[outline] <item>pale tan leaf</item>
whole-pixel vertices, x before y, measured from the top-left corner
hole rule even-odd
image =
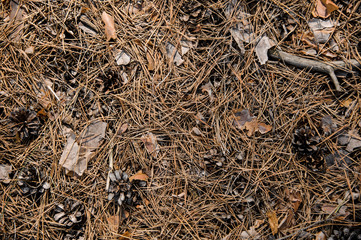
[[[264,134],[270,131],[271,129],[272,131],[272,126],[262,123],[259,123],[258,126],[258,131],[262,134]]]
[[[134,175],[129,178],[129,181],[132,182],[134,180],[138,180],[147,181],[147,180],[149,177],[141,171],[138,172]]]
[[[94,150],[97,149],[100,144],[100,142],[105,136],[106,123],[97,121],[92,123],[87,127],[85,129],[79,138],[79,144],[76,140],[76,137],[73,131],[69,133],[66,145],[59,161],[59,164],[64,167],[67,171],[68,174],[73,172],[79,176],[83,174],[92,155]]]
[[[12,170],[12,166],[10,165],[8,165],[0,164],[0,182],[7,183],[11,182],[10,181],[9,174]]]
[[[313,17],[318,17],[325,18],[329,17],[333,11],[338,10],[338,6],[331,0],[316,0],[316,5],[314,11],[311,13],[315,16]]]
[[[124,125],[123,123],[119,129],[118,128],[117,135],[121,135],[126,132],[129,126],[129,124],[128,123],[124,123]]]
[[[146,53],[146,57],[148,62],[148,69],[149,71],[153,71],[155,68],[155,64],[153,56],[151,55],[149,51]]]
[[[316,240],[326,240],[326,235],[321,231],[317,233],[315,239]]]
[[[120,219],[119,215],[112,215],[114,216],[109,216],[107,219],[109,228],[111,232],[116,233],[117,233],[120,225]]]
[[[115,28],[114,19],[113,17],[104,11],[102,14],[102,19],[105,25],[105,32],[107,39],[108,42],[110,39],[114,39],[114,41],[117,37]]]
[[[172,60],[175,64],[176,66],[180,66],[184,61],[179,53],[176,48],[172,44],[168,42],[166,46],[166,51],[168,59]]]
[[[273,236],[274,235],[277,234],[278,230],[278,219],[275,211],[272,210],[272,211],[267,212],[268,219],[270,227],[272,231]]]
[[[146,148],[149,154],[150,154],[155,158],[156,158],[159,151],[159,147],[158,145],[156,136],[153,135],[155,134],[149,133],[145,135],[144,135],[141,139],[145,145]]]
[[[12,23],[15,27],[14,31],[10,34],[9,38],[15,41],[19,41],[22,35],[24,26],[23,19],[24,11],[19,4],[18,1],[11,0],[10,3],[10,10],[11,8],[10,17],[10,23]]]
[[[116,55],[115,58],[117,65],[127,65],[129,64],[131,60],[131,56],[123,50],[119,51]]]
[[[268,60],[268,50],[274,46],[275,45],[273,41],[266,36],[263,36],[257,44],[255,50],[256,54],[261,65],[265,64]]]
[[[60,159],[59,161],[59,165],[63,166],[67,171],[68,172],[74,171],[75,165],[76,165],[78,161],[79,151],[79,146],[77,142],[75,140],[76,137],[73,131],[71,131],[68,136],[66,144]]]
[[[33,46],[29,46],[29,47],[25,49],[25,53],[29,54],[33,54],[34,52],[34,47]]]

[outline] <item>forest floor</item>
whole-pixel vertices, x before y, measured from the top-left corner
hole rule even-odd
[[[360,234],[361,210],[360,152],[361,144],[361,80],[358,69],[349,64],[349,60],[361,61],[359,40],[361,36],[361,3],[357,0],[308,1],[304,0],[227,1],[179,0],[132,1],[70,0],[28,1],[2,0],[0,4],[0,156],[0,239],[223,239],[352,239],[336,235]],[[271,47],[296,56],[321,62],[343,61],[347,63],[336,75],[341,88],[337,90],[329,74],[295,67],[282,60],[268,58]]]

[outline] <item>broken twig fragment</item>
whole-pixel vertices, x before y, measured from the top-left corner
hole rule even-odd
[[[324,73],[328,74],[331,78],[334,84],[337,91],[342,91],[341,87],[337,78],[335,74],[335,70],[343,68],[349,64],[355,67],[360,67],[361,65],[355,60],[351,60],[348,64],[342,61],[338,61],[330,62],[330,65],[323,62],[304,58],[293,55],[276,49],[271,49],[268,53],[271,58],[275,59],[280,60],[288,64],[295,66],[299,68],[307,68],[317,72]]]

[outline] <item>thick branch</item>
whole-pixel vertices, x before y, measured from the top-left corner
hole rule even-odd
[[[357,67],[361,66],[356,60],[351,60],[347,63],[340,61],[331,62],[328,64],[318,61],[304,58],[293,55],[276,49],[272,49],[268,51],[269,57],[282,61],[287,64],[295,66],[299,68],[306,68],[318,72],[328,74],[331,78],[334,84],[337,91],[342,91],[341,87],[337,78],[334,71],[337,69],[345,68],[348,64]]]

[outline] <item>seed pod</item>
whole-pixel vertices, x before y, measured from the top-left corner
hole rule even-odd
[[[50,184],[46,181],[45,182],[44,177],[39,170],[34,167],[35,166],[32,166],[25,168],[19,173],[18,180],[18,184],[24,195],[33,195],[38,197],[50,188]]]
[[[34,111],[27,109],[23,108],[19,108],[10,113],[9,119],[11,123],[10,127],[12,132],[16,136],[23,142],[25,142],[33,139],[37,137],[40,129],[41,124],[39,119]]]
[[[66,199],[63,204],[56,204],[56,207],[54,211],[54,220],[59,223],[64,225],[67,227],[72,227],[80,225],[85,219],[85,208],[83,204],[81,204],[81,202],[70,199]]]

